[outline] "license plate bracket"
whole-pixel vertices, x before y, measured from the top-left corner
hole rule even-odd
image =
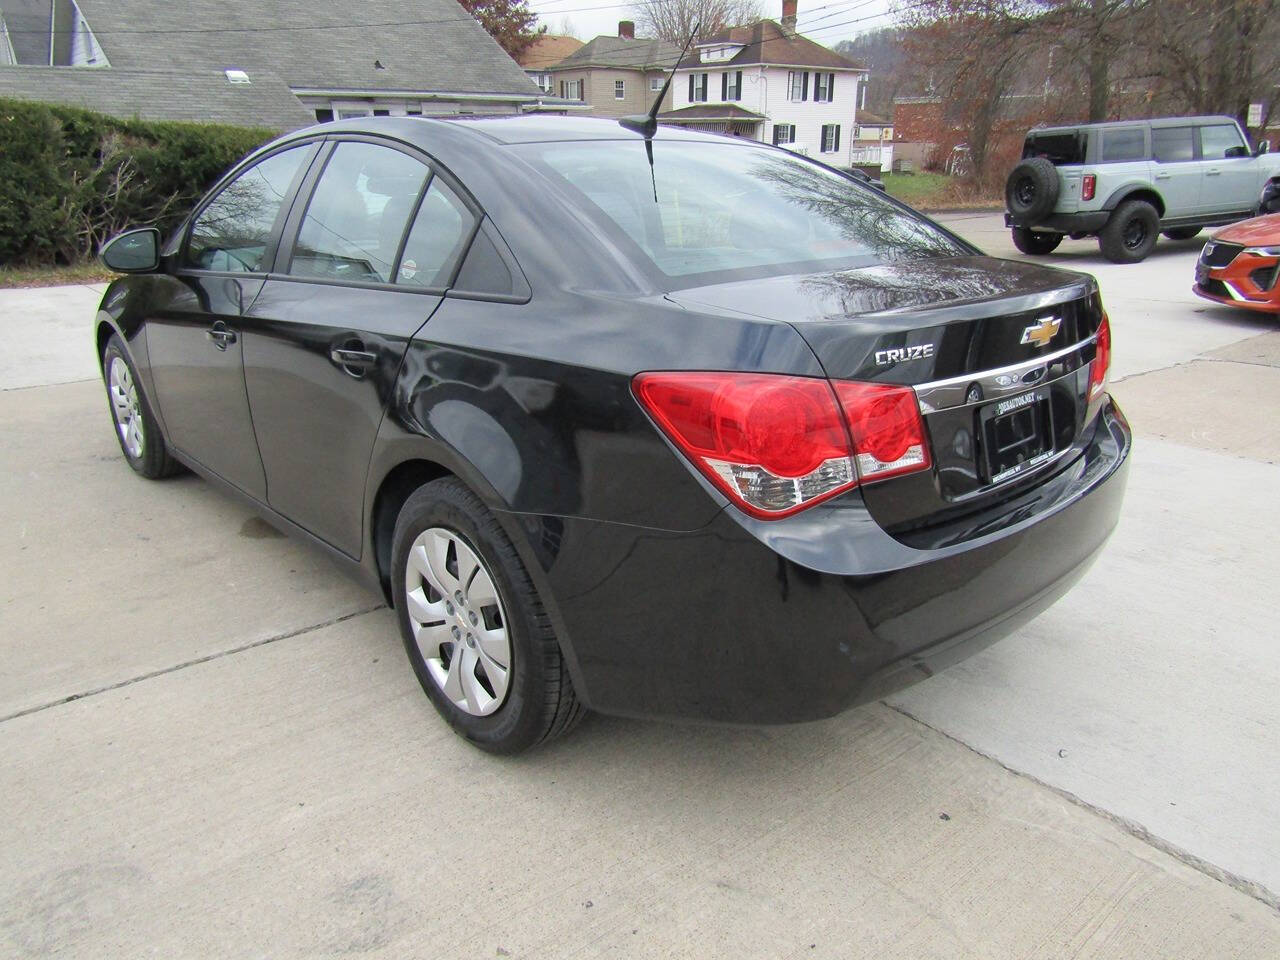
[[[1047,388],[1028,392],[989,403],[979,410],[979,425],[985,454],[986,480],[990,485],[1009,481],[1049,460],[1054,455],[1053,440],[1052,406]]]

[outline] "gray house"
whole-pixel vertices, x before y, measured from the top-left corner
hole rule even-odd
[[[455,0],[366,0],[358,4],[328,0],[77,0],[0,0],[0,95],[79,104],[122,115],[199,121],[216,119],[288,129],[319,120],[366,115],[435,115],[515,113],[544,110],[563,112],[567,105],[539,89],[515,62]]]

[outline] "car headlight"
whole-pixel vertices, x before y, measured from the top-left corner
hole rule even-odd
[[[1271,245],[1273,246],[1253,247],[1248,247],[1242,253],[1266,257],[1280,257],[1280,245]]]

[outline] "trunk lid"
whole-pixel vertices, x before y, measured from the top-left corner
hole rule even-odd
[[[915,388],[931,446],[933,466],[930,470],[863,485],[863,497],[875,520],[892,533],[941,523],[1019,495],[1072,462],[1081,450],[1084,433],[1097,410],[1088,397],[1089,367],[1103,310],[1094,280],[1085,275],[1013,261],[967,257],[886,263],[832,273],[764,278],[676,291],[670,298],[688,308],[708,307],[787,321],[807,340],[831,379],[900,384]]]

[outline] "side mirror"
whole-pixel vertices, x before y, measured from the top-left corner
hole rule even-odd
[[[1242,146],[1233,146],[1226,149],[1224,153],[1224,159],[1228,159],[1245,157],[1249,155],[1248,147]]]
[[[1258,142],[1254,151],[1254,156],[1258,156],[1266,153],[1270,151],[1270,141],[1265,139]]]
[[[156,271],[159,267],[160,233],[155,227],[145,227],[126,231],[116,236],[106,243],[102,249],[100,255],[103,262],[109,269],[121,273],[148,273]]]

